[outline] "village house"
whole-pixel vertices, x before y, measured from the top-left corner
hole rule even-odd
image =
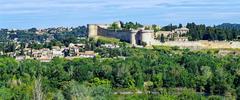
[[[35,59],[40,61],[41,62],[49,62],[53,59],[48,56],[42,56],[38,58],[35,58]]]
[[[109,48],[114,49],[115,48],[119,48],[119,46],[114,44],[102,44],[101,47]]]
[[[92,58],[96,57],[96,53],[93,51],[87,51],[83,52],[81,52],[77,55],[81,58]]]
[[[17,56],[14,58],[18,61],[20,61],[25,60],[25,56]]]
[[[64,58],[70,60],[77,58],[93,58],[97,56],[97,55],[98,54],[93,51],[87,51],[83,52],[79,52],[77,55],[78,56],[68,56]]]
[[[15,57],[17,55],[16,52],[8,52],[7,55],[11,57]]]
[[[179,37],[175,38],[174,42],[175,41],[188,41],[188,37]]]
[[[55,57],[64,57],[64,53],[63,52],[66,47],[53,46],[51,52],[52,52],[52,56]]]
[[[25,56],[27,55],[23,56],[17,56],[14,58],[18,61],[21,61],[27,59],[33,59],[29,56]]]
[[[33,50],[32,52],[33,58],[37,59],[44,62],[48,61],[54,58],[55,57],[64,57],[63,50],[63,49],[55,47],[54,46],[52,50],[45,48],[38,50]]]
[[[69,56],[77,56],[77,54],[81,51],[79,50],[85,48],[85,44],[76,44],[70,43],[67,49],[65,49],[69,51]]]

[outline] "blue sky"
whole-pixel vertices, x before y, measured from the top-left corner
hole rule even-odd
[[[13,28],[24,29],[34,27],[41,28],[63,26],[71,27],[72,26],[86,25],[88,23],[109,23],[120,20],[125,21],[136,21],[145,24],[151,24],[166,25],[171,23],[176,24],[182,23],[185,24],[188,22],[195,22],[201,24],[205,24],[209,25],[220,24],[225,22],[234,23],[240,23],[240,0],[0,0],[0,28]]]

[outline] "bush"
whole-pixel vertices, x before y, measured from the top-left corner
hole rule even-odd
[[[177,98],[179,99],[177,100],[204,100],[205,99],[202,95],[198,95],[195,91],[189,90],[185,90],[184,92],[180,94]]]
[[[208,99],[209,100],[224,100],[221,96],[211,95],[213,96],[209,96]]]
[[[117,44],[121,41],[119,39],[113,38],[103,37],[99,37],[98,40],[99,43],[103,44],[108,43],[113,44]]]

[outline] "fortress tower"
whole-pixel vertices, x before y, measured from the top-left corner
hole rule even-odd
[[[137,45],[137,38],[136,40],[137,37],[136,36],[138,32],[138,30],[132,30],[130,34],[131,34],[130,41],[130,42],[133,46],[136,45]]]
[[[87,25],[88,29],[88,37],[94,38],[95,37],[98,35],[98,25],[94,24],[89,24]]]
[[[141,41],[146,43],[148,45],[152,45],[153,38],[154,32],[153,30],[142,30],[141,33]]]

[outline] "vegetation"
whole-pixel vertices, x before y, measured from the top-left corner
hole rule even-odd
[[[220,40],[220,41],[225,40],[237,40],[239,35],[240,35],[240,28],[230,24],[230,25],[223,24],[218,26],[212,26],[214,27],[203,25],[205,24],[197,25],[194,23],[188,23],[187,26],[190,30],[188,35],[190,40]]]
[[[166,26],[165,26],[161,28],[161,31],[172,31],[178,28],[179,27],[176,25],[171,24]],[[179,26],[180,27],[181,27],[181,23]]]
[[[109,29],[114,30],[119,30],[120,28],[116,22],[114,22],[114,23],[110,25],[111,26],[107,28]]]
[[[228,23],[224,23],[215,27],[223,29],[229,29],[240,30],[240,24],[232,24]]]
[[[240,56],[229,55],[227,56],[218,56],[213,52],[193,52],[186,49],[182,50],[175,47],[161,47],[157,46],[152,49],[129,48],[122,46],[119,48],[114,49],[100,48],[94,49],[99,53],[100,57],[91,59],[84,58],[80,59],[68,60],[61,58],[55,58],[49,63],[40,62],[36,60],[26,60],[19,62],[12,58],[6,57],[0,57],[0,98],[4,100],[7,99],[23,99],[25,100],[37,98],[50,99],[76,99],[80,98],[101,100],[110,98],[117,99],[125,98],[126,99],[137,99],[141,98],[152,99],[178,99],[182,100],[189,99],[221,99],[225,98],[234,99],[240,97],[239,88],[240,77],[239,72]],[[121,88],[125,88],[143,91],[144,94],[121,96],[123,95],[116,95],[112,94],[116,88],[121,90]],[[144,91],[154,91],[158,92],[158,95],[145,94]],[[123,58],[118,56],[126,56]]]
[[[189,29],[189,33],[187,35],[191,41],[204,40],[208,40],[210,41],[217,40],[221,41],[226,40],[230,40],[230,41],[234,40],[238,40],[240,35],[240,25],[238,24],[232,24],[226,23],[216,26],[207,26],[204,24],[196,25],[198,24],[192,23],[187,23],[186,27]],[[172,31],[178,28],[182,28],[184,26],[181,24],[177,25],[173,25],[171,24],[166,26],[165,26],[160,29],[163,31]]]
[[[149,99],[178,100],[211,100],[240,99],[240,55],[232,55],[222,56],[218,55],[219,50],[213,50],[191,51],[188,49],[179,49],[179,47],[153,46],[153,49],[135,48],[129,48],[126,42],[121,42],[118,39],[99,37],[98,41],[91,38],[87,39],[80,39],[86,32],[86,27],[77,27],[69,31],[55,32],[57,29],[49,29],[49,34],[41,35],[35,34],[37,28],[33,28],[26,31],[19,30],[8,33],[8,30],[2,29],[0,32],[0,53],[21,51],[26,46],[33,49],[50,48],[53,46],[67,46],[71,43],[81,43],[85,44],[84,51],[88,50],[92,50],[98,53],[98,56],[94,58],[79,58],[71,60],[67,60],[63,58],[55,58],[50,62],[42,62],[30,59],[22,61],[17,61],[13,58],[5,56],[0,56],[0,100],[26,100],[37,99],[58,100],[71,99],[76,100],[80,99],[89,100],[123,99],[130,100]],[[188,34],[190,40],[235,40],[239,34],[239,30],[238,25],[233,25],[225,24],[220,26],[208,27],[204,25],[197,25],[193,22],[186,25],[191,30]],[[137,23],[128,22],[121,25],[123,29],[136,29],[143,26]],[[162,30],[170,31],[182,27],[181,23],[179,26],[170,25],[162,28]],[[100,45],[105,43],[116,44],[121,48],[110,48],[100,47]],[[13,41],[16,37],[21,46],[17,48],[16,42]],[[164,36],[161,34],[161,42],[164,42]],[[46,39],[53,37],[55,37],[46,43]],[[125,92],[127,95],[122,95],[118,92]],[[142,45],[147,45],[143,41]]]
[[[99,37],[97,42],[101,43],[105,43],[116,44],[120,42],[120,40],[115,38],[101,37]]]
[[[154,30],[154,32],[157,32],[161,30],[161,29],[158,25],[154,24],[150,26],[145,26],[145,30]]]
[[[127,22],[124,24],[122,24],[123,29],[129,30],[132,29],[137,29],[142,27],[144,26],[136,22],[135,23],[131,22]]]
[[[141,28],[144,26],[139,23],[135,22],[136,23],[132,22],[128,22],[124,23],[120,21],[119,23],[118,22],[115,22],[110,25],[111,26],[107,28],[113,30],[125,29],[123,30],[128,30]],[[120,26],[118,25],[119,24],[120,24]]]

